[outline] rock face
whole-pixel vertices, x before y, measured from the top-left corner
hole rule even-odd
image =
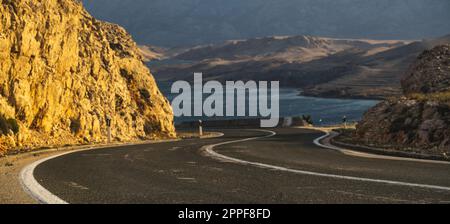
[[[384,101],[368,111],[365,115],[364,120],[357,125],[357,138],[365,143],[396,148],[403,148],[410,147],[418,149],[423,149],[438,153],[443,150],[449,151],[450,143],[450,105],[443,103],[410,99],[403,97],[403,98]]]
[[[16,133],[10,130],[5,133],[0,133],[0,148],[6,149],[82,143],[103,142],[106,136],[106,120],[109,116],[112,121],[112,135],[115,140],[124,141],[140,138],[175,137],[172,111],[168,102],[160,92],[149,70],[142,62],[142,58],[136,45],[124,29],[119,26],[99,21],[90,16],[78,0],[2,0],[0,7],[0,114],[11,122],[18,124],[20,130]]]
[[[402,81],[402,86],[405,94],[418,93],[434,93],[439,92],[450,91],[450,45],[444,45],[429,51],[425,51],[419,58],[418,62],[413,65],[408,72],[406,76]]]
[[[449,154],[450,150],[450,100],[449,83],[450,53],[449,49],[450,45],[443,45],[435,48],[429,51],[425,51],[411,67],[402,82],[403,89],[406,94],[405,96],[384,101],[368,111],[365,115],[362,121],[358,124],[355,139],[366,144],[370,144],[395,148],[403,150],[407,149],[434,154],[440,154],[444,153]]]

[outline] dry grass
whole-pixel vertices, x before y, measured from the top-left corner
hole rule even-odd
[[[186,139],[203,138],[211,138],[218,137],[219,135],[219,133],[215,132],[205,132],[204,131],[203,136],[200,137],[198,132],[196,131],[189,131],[185,130],[187,131],[181,131],[177,132],[177,136],[182,139]]]
[[[417,93],[411,94],[408,96],[409,98],[414,99],[420,101],[430,101],[446,102],[450,102],[450,91],[445,91],[447,92],[443,92],[426,94]]]

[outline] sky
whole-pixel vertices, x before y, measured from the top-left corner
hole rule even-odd
[[[138,43],[169,47],[175,47],[214,43],[232,39],[245,39],[257,37],[280,35],[307,35],[346,38],[393,39],[420,39],[443,36],[450,33],[450,0],[444,0],[150,0],[84,0],[85,6],[92,15],[99,19],[119,24],[126,28],[133,36]]]

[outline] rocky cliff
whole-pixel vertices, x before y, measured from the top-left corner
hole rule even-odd
[[[391,99],[383,102],[368,111],[358,126],[354,138],[361,143],[392,148],[396,148],[400,150],[409,150],[434,154],[450,154],[450,72],[450,45],[442,45],[421,54],[418,59],[411,67],[402,81],[402,84],[405,95],[401,97]]]
[[[428,50],[419,56],[419,60],[411,67],[402,81],[402,86],[405,94],[420,93],[430,93],[443,92],[450,91],[450,50],[448,45],[435,48],[432,50]]]
[[[124,29],[116,25],[99,21],[90,16],[78,0],[1,0],[0,9],[0,124],[0,148],[7,149],[83,143],[104,142],[106,135],[106,120],[109,116],[112,121],[112,135],[115,140],[126,141],[139,138],[175,137],[172,111],[168,102],[160,92],[149,70],[142,62],[142,58],[136,45]]]

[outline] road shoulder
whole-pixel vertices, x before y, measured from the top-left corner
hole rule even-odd
[[[110,145],[90,145],[88,146],[82,146],[58,148],[18,154],[16,155],[12,155],[0,158],[0,204],[35,204],[38,202],[24,191],[19,178],[21,171],[30,164],[49,157],[69,152],[75,152],[81,150],[99,149],[112,146]],[[126,143],[128,144],[114,144],[113,146],[129,145],[133,143]],[[141,143],[135,143],[133,144],[148,144],[152,142],[143,142]],[[155,143],[162,141],[151,141]]]
[[[56,155],[64,151],[51,151],[47,152],[43,151],[34,153],[30,153],[22,154],[0,158],[0,204],[36,204],[37,202],[24,191],[19,180],[19,175],[22,169],[27,165],[41,159],[45,158],[49,156]]]
[[[423,157],[415,155],[396,154],[381,150],[362,150],[356,147],[350,147],[349,145],[345,145],[335,144],[334,138],[339,135],[338,133],[329,128],[309,128],[311,129],[323,131],[325,135],[313,141],[315,144],[321,147],[333,150],[338,151],[346,155],[353,156],[368,158],[377,159],[393,160],[406,161],[418,162],[431,163],[446,164],[450,164],[450,161],[444,160],[434,159],[436,158]]]
[[[96,145],[75,146],[42,150],[23,153],[15,155],[11,155],[0,158],[0,204],[37,204],[38,202],[25,191],[21,183],[20,176],[23,169],[33,163],[51,157],[84,150],[90,150],[130,145],[149,144],[181,140],[179,139],[171,139],[167,140],[142,141],[127,143],[104,144]],[[216,132],[206,132],[204,138],[213,138],[220,137],[224,134]],[[180,134],[185,138],[195,138],[195,134],[184,132]]]

